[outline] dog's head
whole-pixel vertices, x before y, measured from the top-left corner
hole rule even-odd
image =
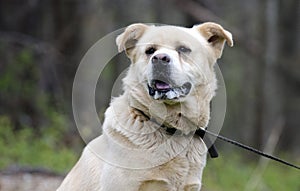
[[[196,86],[203,86],[216,81],[214,73],[213,66],[217,59],[221,57],[225,41],[229,46],[233,45],[232,37],[231,33],[223,29],[220,25],[209,22],[189,28],[178,27],[174,26],[150,26],[143,24],[133,24],[127,27],[125,31],[117,37],[118,50],[126,52],[127,56],[131,59],[132,65],[129,72],[136,73],[129,76],[136,76],[136,79],[130,79],[143,84],[143,88],[148,92],[149,96],[156,100],[163,100],[164,102],[171,103],[183,101],[188,96],[192,93]],[[214,91],[215,88],[210,88]]]

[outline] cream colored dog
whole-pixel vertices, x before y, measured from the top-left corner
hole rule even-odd
[[[209,122],[210,114],[210,102],[214,96],[217,85],[214,67],[217,59],[221,57],[225,41],[231,46],[233,45],[231,33],[223,29],[220,25],[213,23],[205,23],[189,28],[170,26],[150,26],[143,24],[135,24],[128,26],[124,32],[117,37],[116,41],[119,51],[125,51],[132,63],[126,77],[123,79],[124,95],[113,99],[105,114],[105,120],[103,126],[103,134],[87,145],[80,159],[57,190],[62,191],[192,191],[199,191],[201,187],[202,172],[205,166],[207,149],[205,144],[199,136],[194,136],[196,128],[205,128]]]

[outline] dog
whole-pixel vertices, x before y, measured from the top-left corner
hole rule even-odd
[[[217,87],[217,81],[214,66],[217,60],[221,57],[225,42],[231,47],[233,45],[232,34],[216,23],[208,22],[188,28],[168,25],[160,26],[148,25],[139,23],[130,25],[115,39],[119,52],[125,51],[131,62],[127,75],[123,80],[123,88],[124,92],[121,96],[112,99],[111,103],[105,113],[105,119],[103,125],[103,134],[89,143],[84,150],[80,159],[66,177],[57,191],[118,191],[122,190],[129,191],[200,191],[202,183],[202,173],[206,163],[207,147],[201,138],[194,135],[196,130],[207,126],[210,118],[210,103],[215,94]]]

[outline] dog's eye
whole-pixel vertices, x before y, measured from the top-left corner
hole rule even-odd
[[[154,54],[153,53],[157,50],[155,48],[151,47],[147,49],[146,49],[145,53],[148,55]]]
[[[176,50],[180,53],[187,53],[191,52],[191,49],[188,48],[184,46],[179,46]]]

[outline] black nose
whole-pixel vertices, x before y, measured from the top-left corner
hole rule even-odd
[[[153,64],[169,64],[171,59],[170,58],[167,54],[158,54],[154,56],[153,56],[152,60],[151,60]]]

